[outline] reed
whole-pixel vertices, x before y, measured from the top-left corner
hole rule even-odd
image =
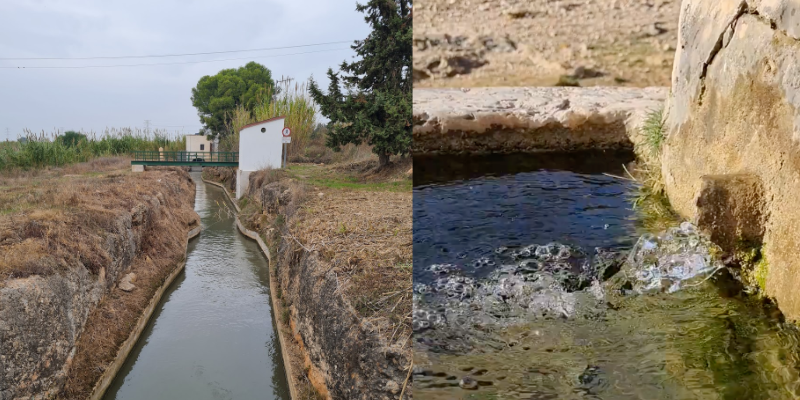
[[[317,108],[315,102],[307,94],[307,83],[291,85],[287,83],[277,91],[270,88],[266,91],[260,101],[251,112],[241,105],[234,110],[229,127],[231,134],[221,140],[221,147],[227,151],[238,151],[239,135],[240,128],[248,124],[280,116],[285,116],[284,125],[292,129],[291,142],[288,146],[287,157],[291,158],[304,153],[311,140],[311,135],[316,124],[316,116]]]
[[[0,170],[21,169],[25,170],[53,166],[59,167],[75,163],[88,161],[97,157],[118,156],[129,155],[132,151],[164,149],[168,151],[185,150],[185,140],[183,136],[173,135],[166,131],[157,130],[149,134],[139,129],[131,128],[106,128],[103,133],[89,132],[81,132],[86,136],[73,145],[58,139],[64,134],[59,131],[48,133],[43,132],[36,133],[29,130],[24,130],[24,136],[15,142],[8,142],[0,147]]]
[[[254,117],[259,121],[281,116],[287,117],[284,124],[292,130],[292,141],[288,146],[287,157],[302,153],[308,144],[312,132],[316,124],[316,104],[307,94],[307,83],[291,85],[286,83],[279,93],[267,92],[262,102],[254,108]]]

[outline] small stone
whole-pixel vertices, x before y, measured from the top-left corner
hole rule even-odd
[[[646,36],[650,36],[652,37],[660,35],[668,31],[659,24],[661,23],[656,22],[655,24],[649,25],[645,28],[643,30]]]
[[[591,67],[577,66],[570,72],[570,76],[576,79],[583,79],[601,77],[605,74],[603,72]]]
[[[395,394],[399,393],[400,389],[399,385],[396,381],[388,380],[385,386],[385,390],[393,394]]]
[[[321,192],[319,192],[318,195],[320,198],[323,197],[324,194]]]
[[[468,376],[466,376],[461,379],[458,386],[465,390],[475,390],[478,388],[478,384],[475,380]]]
[[[132,282],[136,280],[136,276],[134,273],[130,273],[123,277],[118,286],[121,290],[128,292],[134,291],[135,287]]]

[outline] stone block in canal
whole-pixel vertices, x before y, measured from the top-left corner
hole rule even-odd
[[[639,128],[648,113],[662,107],[668,88],[550,87],[531,88],[414,89],[413,98],[413,151],[415,155],[430,154],[475,154],[556,151],[599,150],[632,150],[639,139]]]
[[[696,202],[697,212],[695,217],[697,226],[708,233],[713,242],[726,251],[735,251],[745,243],[759,246],[762,242],[764,233],[765,206],[762,182],[758,176],[749,174],[731,174],[727,175],[711,175],[701,177],[701,188]]]
[[[662,158],[662,168],[667,193],[674,208],[685,218],[703,218],[703,208],[695,201],[704,188],[704,176],[748,173],[762,181],[763,198],[756,213],[763,219],[763,246],[760,253],[765,256],[768,268],[765,281],[766,294],[776,300],[780,308],[789,319],[800,320],[800,257],[800,206],[800,81],[797,53],[800,42],[800,3],[784,0],[757,2],[744,1],[688,0],[683,2],[670,96],[665,111],[665,145]],[[735,203],[747,204],[747,190],[737,191],[732,195]]]

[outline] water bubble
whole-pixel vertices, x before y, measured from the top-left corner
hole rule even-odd
[[[430,294],[431,290],[430,286],[424,284],[418,283],[413,285],[413,291],[414,293],[423,294]]]
[[[488,258],[484,257],[476,260],[473,263],[473,267],[477,269],[478,269],[486,267],[493,267],[497,264],[494,261]]]
[[[453,264],[434,264],[428,267],[428,269],[431,272],[437,275],[446,275],[454,273],[459,271],[459,267]]]

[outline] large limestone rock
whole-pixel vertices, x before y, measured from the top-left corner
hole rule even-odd
[[[414,154],[471,153],[507,153],[518,152],[633,149],[639,126],[649,112],[662,107],[667,93],[667,88],[554,87],[516,88],[425,89],[415,89],[413,94]]]
[[[748,1],[714,0],[683,0],[679,37],[673,72],[672,90],[667,102],[665,121],[666,139],[662,159],[666,189],[673,207],[686,218],[703,219],[702,210],[708,203],[698,198],[709,176],[714,175],[714,180],[724,182],[721,176],[748,176],[764,193],[753,197],[754,205],[762,209],[729,213],[736,218],[758,221],[716,221],[740,227],[763,224],[762,251],[768,262],[766,293],[775,299],[786,316],[795,320],[800,319],[800,222],[800,115],[800,57],[800,1],[778,0]],[[731,209],[744,210],[751,206],[740,196],[730,197]],[[726,205],[716,204],[715,208],[724,209]]]

